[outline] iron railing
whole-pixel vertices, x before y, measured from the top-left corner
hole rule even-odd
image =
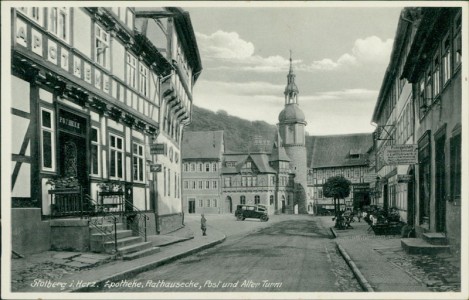
[[[80,218],[83,218],[84,205],[83,196],[83,191],[82,187],[74,187],[72,188],[62,188],[50,190],[48,192],[51,198],[51,217],[80,216]]]
[[[134,206],[132,202],[131,202],[126,199],[124,199],[126,211],[125,213],[127,216],[127,220],[130,221],[130,226],[133,232],[136,232],[139,236],[143,237],[145,242],[147,242],[147,220],[149,220],[149,217],[142,211],[135,206]]]
[[[88,202],[92,208],[95,208],[91,211],[89,211],[89,224],[100,233],[102,234],[103,238],[109,241],[112,241],[114,245],[114,250],[116,254],[118,250],[117,247],[117,222],[119,218],[120,220],[120,215],[114,213],[103,209],[101,205],[89,195],[86,194],[85,197]],[[102,226],[106,223],[111,223],[114,229],[108,230],[108,227]]]

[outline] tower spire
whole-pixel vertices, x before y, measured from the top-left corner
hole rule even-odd
[[[290,59],[289,57],[290,65],[289,72],[287,76],[287,85],[284,92],[285,98],[285,104],[297,103],[297,98],[299,91],[295,83],[295,75],[293,71],[292,56],[292,51],[291,49],[289,50],[290,54]]]

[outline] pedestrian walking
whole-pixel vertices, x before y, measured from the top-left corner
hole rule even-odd
[[[205,235],[206,237],[206,233],[207,225],[206,226],[207,221],[204,215],[205,214],[201,214],[201,229],[204,237]]]
[[[362,214],[361,209],[358,209],[357,214],[358,222],[361,222]]]

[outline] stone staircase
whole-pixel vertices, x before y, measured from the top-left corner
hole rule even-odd
[[[125,260],[130,260],[153,254],[160,251],[160,247],[154,247],[153,243],[149,241],[145,242],[143,236],[134,236],[132,230],[125,229],[123,223],[117,223],[116,226],[117,230],[114,232],[114,224],[110,223],[105,223],[98,225],[90,225],[90,249],[92,252],[103,253],[114,253],[117,247],[117,256]],[[115,236],[117,236],[117,243],[115,243]]]
[[[412,254],[428,254],[428,255],[446,252],[449,252],[450,250],[447,239],[444,233],[428,232],[430,233],[423,233],[421,238],[405,238],[401,239],[401,246],[407,253]]]

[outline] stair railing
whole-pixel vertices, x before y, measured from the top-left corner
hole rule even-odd
[[[145,212],[136,207],[134,204],[126,199],[124,199],[125,205],[125,213],[127,216],[131,216],[131,215],[135,216],[132,221],[132,223],[137,225],[136,232],[137,232],[139,236],[143,237],[145,242],[147,242],[147,220],[149,220],[149,218],[145,213]],[[132,231],[134,231],[134,228],[132,228]],[[144,226],[139,226],[142,224]]]
[[[100,204],[89,195],[85,193],[84,197],[91,207],[94,207],[94,209],[88,211],[89,217],[89,224],[99,232],[103,234],[104,238],[114,243],[114,250],[116,254],[118,250],[117,247],[117,220],[121,217],[107,210]],[[113,225],[114,233],[112,237],[109,233],[112,233],[112,230],[108,231],[105,227],[100,227],[100,225],[103,225],[105,220],[111,220]]]

